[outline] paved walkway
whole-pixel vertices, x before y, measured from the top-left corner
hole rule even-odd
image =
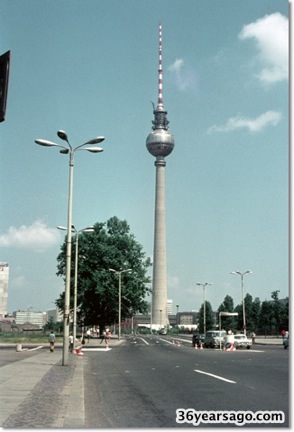
[[[83,366],[83,357],[72,354],[69,355],[68,366],[62,366],[62,349],[56,349],[54,353],[50,353],[47,347],[37,354],[6,365],[0,368],[0,427],[9,428],[83,428],[85,424]],[[263,344],[273,344],[282,345],[282,338],[258,338],[256,340],[256,345]],[[90,343],[86,343],[83,349],[105,349],[105,344],[101,345],[99,340],[91,339]],[[125,341],[114,339],[110,341],[110,348],[117,346]]]

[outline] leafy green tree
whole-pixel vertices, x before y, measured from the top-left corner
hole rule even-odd
[[[250,331],[255,333],[258,331],[259,327],[259,321],[261,305],[260,299],[257,296],[252,303],[251,314],[251,322]]]
[[[121,306],[121,316],[122,320],[136,313],[145,313],[147,309],[146,294],[151,290],[148,286],[150,280],[147,276],[147,272],[151,264],[150,259],[146,255],[141,245],[137,242],[126,221],[121,221],[116,217],[112,217],[105,223],[95,223],[94,232],[88,233],[80,233],[79,238],[78,281],[77,309],[78,322],[84,326],[98,325],[102,328],[118,321],[118,292],[119,282],[117,273],[109,272],[109,268],[118,271],[122,269],[132,269],[131,273],[126,272],[121,274],[122,301]],[[65,277],[66,240],[58,257],[58,268],[57,275]],[[75,239],[73,236],[71,284],[71,308],[73,308],[74,267],[75,259]],[[62,310],[64,306],[64,292],[56,302],[58,308]]]
[[[234,302],[232,297],[228,295],[227,294],[223,301],[221,304],[218,309],[218,312],[234,312]],[[235,317],[226,316],[222,316],[221,319],[221,325],[223,329],[235,331],[236,327],[236,321]]]
[[[206,301],[205,300],[206,310],[205,308],[206,322],[206,329],[207,331],[215,327],[215,319],[211,304],[210,302]],[[198,321],[199,328],[198,326],[199,330],[200,333],[204,333],[204,305],[202,302],[199,313],[199,323]]]
[[[268,334],[271,334],[272,328],[272,314],[273,310],[272,309],[272,305],[270,301],[263,301],[261,305],[260,315],[259,322],[259,327],[265,336]]]
[[[283,317],[283,306],[279,299],[279,292],[278,290],[271,292],[271,298],[273,299],[272,306],[272,314],[273,320],[272,324],[275,329],[275,334],[276,332],[277,336],[282,329],[282,325],[281,324]]]

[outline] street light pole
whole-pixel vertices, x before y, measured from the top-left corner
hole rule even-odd
[[[113,269],[109,269],[109,271],[116,273],[119,277],[119,302],[118,321],[118,340],[122,339],[121,338],[121,274],[125,272],[131,273],[132,271],[132,269],[126,269],[122,270],[122,269],[118,271]]]
[[[246,337],[246,322],[245,309],[244,290],[244,283],[243,281],[244,275],[248,274],[252,274],[252,271],[248,270],[242,273],[239,271],[233,271],[229,273],[242,276],[241,277],[241,294],[242,298],[243,314],[243,332]]]
[[[105,138],[101,136],[88,141],[85,143],[73,148],[69,142],[66,132],[59,130],[57,134],[59,138],[67,143],[67,146],[57,144],[48,140],[36,139],[35,143],[42,146],[49,147],[53,146],[61,148],[60,153],[65,154],[69,154],[69,182],[68,203],[67,226],[67,235],[66,258],[66,272],[65,289],[64,312],[63,335],[63,342],[62,365],[68,365],[68,353],[69,331],[69,318],[70,284],[71,262],[71,238],[72,216],[72,206],[73,184],[74,155],[76,150],[84,150],[96,153],[104,150],[100,147],[83,147],[86,145],[96,144],[102,142]]]
[[[78,250],[79,234],[83,232],[92,232],[94,231],[94,227],[92,226],[84,228],[80,230],[77,230],[73,224],[70,230],[75,233],[75,265],[74,286],[74,298],[73,319],[73,349],[75,349],[76,336],[77,318],[77,293],[78,273]],[[68,229],[62,226],[57,226],[58,229],[62,230],[66,230]]]
[[[203,300],[204,310],[203,314],[204,328],[204,334],[206,334],[206,307],[205,294],[205,290],[206,286],[211,285],[213,284],[211,283],[200,283],[198,282],[195,284],[203,287]]]

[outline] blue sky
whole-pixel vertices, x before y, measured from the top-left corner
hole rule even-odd
[[[168,296],[181,310],[198,310],[202,301],[202,289],[195,282],[209,282],[214,284],[207,288],[206,298],[216,310],[227,294],[232,296],[236,305],[241,302],[240,277],[231,275],[234,270],[254,272],[244,278],[245,292],[263,300],[270,299],[272,290],[280,290],[281,299],[288,295],[288,189],[289,166],[288,155],[288,2],[284,0],[107,0],[42,0],[2,0],[0,4],[0,54],[11,50],[11,66],[6,120],[0,124],[1,211],[0,216],[0,261],[10,263],[8,312],[33,306],[34,311],[51,309],[55,300],[64,289],[62,279],[56,277],[56,259],[65,235],[55,227],[67,223],[68,156],[61,155],[57,149],[37,146],[33,140],[41,138],[61,143],[55,132],[60,129],[66,131],[74,147],[98,135],[106,136],[101,154],[76,153],[74,173],[73,220],[78,230],[99,221],[104,222],[114,215],[128,221],[132,232],[143,246],[148,256],[152,256],[153,246],[155,170],[154,159],[148,152],[145,145],[153,117],[151,101],[157,103],[158,26],[161,21],[163,30],[163,98],[175,144],[174,152],[166,159],[166,205]]]

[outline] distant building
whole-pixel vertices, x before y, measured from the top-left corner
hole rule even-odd
[[[40,328],[41,328],[46,324],[47,318],[47,314],[44,312],[34,312],[29,308],[25,311],[17,311],[13,312],[13,316],[15,319],[15,323],[16,325],[20,325],[29,323]]]
[[[0,263],[0,317],[4,317],[7,315],[8,291],[9,271],[9,267],[8,263]]]
[[[63,320],[63,314],[57,309],[47,310],[47,322],[48,322],[52,321],[53,323],[62,322]]]
[[[184,329],[191,330],[196,330],[197,326],[198,312],[178,312],[176,316],[176,321],[177,327]]]
[[[167,300],[167,313],[168,315],[172,315],[173,311],[173,300]]]

